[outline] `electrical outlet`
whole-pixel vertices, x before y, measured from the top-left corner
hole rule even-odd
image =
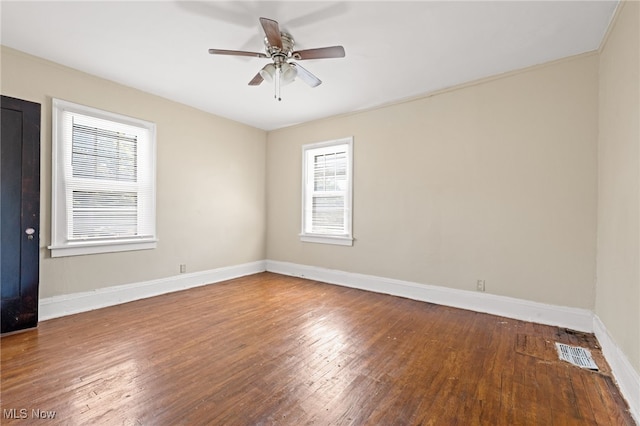
[[[180,273],[186,273],[186,264],[180,264]]]
[[[485,280],[477,280],[477,285],[476,290],[480,292],[484,292],[485,290]]]

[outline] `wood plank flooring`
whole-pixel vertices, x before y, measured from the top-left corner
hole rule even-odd
[[[126,425],[505,425],[634,425],[593,335],[331,285],[268,273],[261,274],[43,322],[34,330],[1,338],[1,424]],[[601,370],[597,373],[557,360],[555,341],[589,348]],[[53,414],[50,420],[34,418]]]

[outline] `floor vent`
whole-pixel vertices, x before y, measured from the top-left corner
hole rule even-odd
[[[590,350],[580,347],[576,347],[556,342],[556,344],[559,356],[560,359],[571,363],[580,367],[589,369],[594,370],[598,370],[598,368],[591,356]]]

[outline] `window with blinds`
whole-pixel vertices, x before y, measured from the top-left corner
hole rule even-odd
[[[155,217],[155,124],[83,106],[60,100],[53,99],[53,125],[52,246],[52,257],[83,254],[154,248],[156,244]]]
[[[303,146],[303,206],[301,239],[305,241],[346,245],[352,245],[353,240],[351,227],[352,219],[352,149],[353,143],[352,138],[338,140]]]

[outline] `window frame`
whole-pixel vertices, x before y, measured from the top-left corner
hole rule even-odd
[[[152,249],[157,248],[156,207],[156,127],[155,123],[54,98],[52,98],[52,145],[51,242],[50,248],[52,257],[58,257]],[[81,239],[70,239],[68,233],[69,214],[67,197],[68,187],[66,182],[70,167],[72,139],[71,121],[64,118],[70,114],[108,121],[112,126],[106,129],[110,130],[126,128],[130,130],[135,127],[136,135],[141,137],[138,146],[138,167],[144,163],[143,170],[139,169],[137,179],[143,179],[150,189],[144,203],[141,199],[136,206],[136,215],[147,218],[146,227],[147,231],[144,236],[112,237]],[[115,184],[115,187],[123,188],[131,185],[120,182]],[[141,184],[136,186],[137,192]],[[75,180],[83,180],[76,177]]]
[[[302,188],[301,231],[299,235],[301,241],[305,242],[351,246],[353,245],[353,160],[353,137],[347,137],[339,139],[302,145]],[[323,151],[331,151],[331,147],[336,147],[346,145],[347,161],[346,178],[347,182],[345,191],[336,191],[344,193],[344,198],[345,232],[338,234],[315,233],[307,231],[311,224],[309,224],[311,208],[307,205],[312,201],[314,192],[311,188],[314,182],[313,175],[313,165],[309,160],[315,155]]]

